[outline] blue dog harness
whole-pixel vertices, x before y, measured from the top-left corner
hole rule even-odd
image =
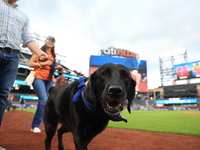
[[[106,114],[102,114],[96,111],[93,105],[89,103],[89,102],[85,100],[84,95],[84,93],[82,92],[84,92],[86,88],[85,83],[87,79],[83,77],[80,77],[79,80],[78,90],[72,99],[72,102],[76,103],[78,101],[78,97],[81,95],[82,95],[82,99],[87,108],[94,113],[99,116],[105,119],[108,119],[114,121],[123,121],[127,123],[127,120],[121,117],[121,115],[119,114],[113,116]]]

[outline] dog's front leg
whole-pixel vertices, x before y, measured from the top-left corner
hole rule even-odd
[[[95,134],[89,130],[87,130],[83,128],[81,132],[74,134],[74,141],[76,149],[77,150],[87,150],[87,147],[90,142],[95,136],[97,134]]]
[[[87,142],[83,139],[80,140],[79,138],[75,137],[74,140],[75,145],[76,149],[77,150],[87,150],[87,146],[89,142]]]

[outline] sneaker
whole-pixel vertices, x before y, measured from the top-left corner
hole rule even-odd
[[[41,133],[41,130],[37,127],[34,128],[30,130],[34,133]]]

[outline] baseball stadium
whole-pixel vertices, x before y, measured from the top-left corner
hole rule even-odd
[[[88,150],[130,150],[134,149],[139,150],[161,150],[197,150],[200,146],[200,116],[199,107],[200,83],[193,83],[192,79],[198,79],[200,72],[191,67],[191,64],[195,64],[200,65],[199,61],[180,64],[173,64],[173,66],[170,70],[163,67],[163,63],[165,63],[167,58],[160,58],[160,69],[162,85],[155,89],[148,89],[147,79],[148,80],[147,67],[147,61],[140,59],[138,54],[128,50],[114,47],[109,47],[109,48],[99,50],[99,55],[91,55],[88,65],[89,65],[89,74],[91,74],[102,65],[109,62],[118,63],[124,65],[129,69],[134,80],[138,81],[136,87],[136,93],[131,106],[131,111],[130,115],[126,109],[126,103],[121,115],[129,121],[127,123],[121,122],[109,121],[108,127],[101,133],[94,138],[88,146]],[[18,73],[10,95],[9,96],[12,101],[12,106],[9,111],[5,112],[4,122],[0,129],[0,144],[8,150],[33,150],[37,149],[40,150],[45,149],[44,141],[45,139],[45,130],[43,124],[41,128],[42,132],[38,135],[30,132],[30,125],[38,103],[38,99],[32,86],[28,86],[24,81],[32,69],[27,66],[28,62],[32,54],[27,48],[21,48],[20,61],[18,68]],[[63,134],[63,142],[65,146],[65,149],[74,150],[73,137],[70,133]],[[66,84],[70,84],[79,79],[78,75],[74,74],[72,70],[65,69],[64,74],[67,80]],[[25,98],[24,111],[19,111],[19,99],[23,99]],[[61,64],[64,63],[65,56],[57,54],[57,62]],[[52,141],[52,149],[57,149],[57,134]],[[188,66],[189,69],[183,71],[178,68]],[[172,75],[165,80],[165,78],[168,74]],[[165,86],[165,81],[169,82],[171,83]],[[173,62],[170,56],[168,62]],[[55,71],[54,76],[59,75]],[[180,85],[179,82],[185,83]],[[186,54],[184,53],[184,59]]]

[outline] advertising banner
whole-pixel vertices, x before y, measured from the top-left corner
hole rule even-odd
[[[156,100],[156,104],[197,104],[198,102],[198,100],[196,99],[175,99],[177,100],[171,99],[165,99],[161,100]]]
[[[177,80],[185,79],[196,78],[200,78],[200,61],[194,61],[196,62],[191,62],[175,65],[174,66],[174,73],[176,74]]]

